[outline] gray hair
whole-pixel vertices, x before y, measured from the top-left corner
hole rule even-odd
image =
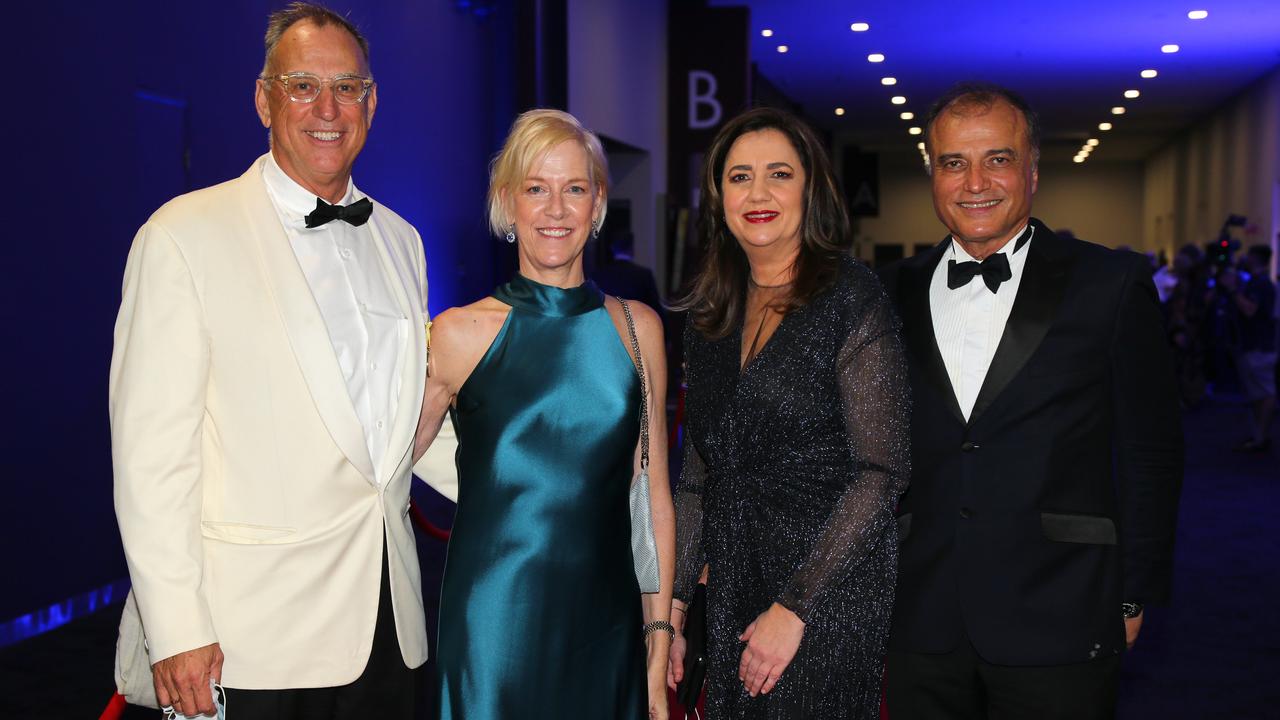
[[[1040,156],[1041,129],[1037,115],[1019,94],[1011,90],[994,84],[981,82],[963,82],[955,85],[935,101],[927,113],[924,123],[924,141],[926,145],[926,156],[925,169],[927,174],[932,174],[932,164],[930,160],[933,147],[931,130],[934,123],[940,115],[953,108],[979,108],[984,112],[989,110],[997,103],[1002,101],[1007,103],[1021,114],[1025,122],[1027,139],[1032,152],[1032,165],[1038,164]]]
[[[318,27],[323,27],[333,24],[345,30],[354,38],[362,52],[367,66],[369,62],[369,47],[368,42],[351,21],[331,10],[318,4],[296,1],[279,10],[274,12],[269,16],[265,38],[265,55],[262,76],[268,76],[271,58],[284,33],[295,24],[301,22],[310,22]]]

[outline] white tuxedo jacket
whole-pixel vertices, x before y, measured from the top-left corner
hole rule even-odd
[[[178,197],[160,208],[138,232],[128,257],[111,367],[110,398],[116,513],[152,662],[217,641],[225,655],[222,683],[235,688],[268,689],[338,686],[356,680],[367,662],[375,624],[384,537],[397,633],[406,666],[418,667],[428,654],[415,536],[407,516],[413,439],[424,391],[426,286],[423,250],[417,231],[376,201],[369,225],[385,273],[404,316],[403,374],[387,452],[381,467],[374,468],[322,317],[262,180],[263,156],[238,179]],[[450,497],[457,497],[451,442],[446,435],[418,467],[422,476]]]

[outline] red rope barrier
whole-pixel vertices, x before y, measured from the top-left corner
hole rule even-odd
[[[415,500],[410,498],[410,512],[415,525],[422,531],[429,536],[433,538],[447,543],[451,535],[449,530],[439,528],[430,521],[421,510]]]
[[[113,696],[101,714],[99,720],[119,720],[124,712],[126,705],[125,697],[116,692]]]

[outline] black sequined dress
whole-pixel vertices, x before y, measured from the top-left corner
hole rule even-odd
[[[688,600],[704,562],[708,564],[708,718],[878,718],[883,655],[893,599],[898,544],[893,510],[908,478],[908,383],[895,313],[873,273],[852,259],[841,259],[837,283],[806,306],[787,315],[762,350],[740,371],[741,327],[720,340],[709,340],[690,328],[686,333],[688,392],[684,465],[676,497],[678,548],[676,596]],[[796,613],[806,624],[799,651],[770,694],[750,698],[738,678],[742,631],[775,601]]]

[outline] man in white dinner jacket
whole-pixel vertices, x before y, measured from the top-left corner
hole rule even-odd
[[[266,62],[254,96],[258,114],[270,133],[270,150],[237,179],[173,199],[157,211],[139,231],[129,254],[111,364],[110,397],[116,510],[159,701],[188,716],[213,712],[209,680],[221,682],[236,718],[408,718],[414,710],[414,673],[428,654],[415,536],[407,516],[414,441],[425,380],[427,292],[422,242],[411,225],[355,188],[350,176],[378,103],[365,40],[347,20],[320,6],[295,3],[271,16],[266,37]],[[417,473],[452,497],[452,446],[437,442]]]

